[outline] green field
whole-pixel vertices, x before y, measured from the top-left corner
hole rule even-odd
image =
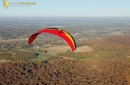
[[[30,60],[31,61],[42,61],[48,59],[46,58],[53,56],[47,53],[39,53],[38,57]]]

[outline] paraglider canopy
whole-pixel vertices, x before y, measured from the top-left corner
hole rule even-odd
[[[39,34],[44,33],[49,33],[57,36],[63,39],[70,47],[73,52],[76,48],[76,44],[74,38],[66,31],[61,29],[55,28],[45,28],[43,29],[42,29],[32,34],[28,40],[28,44],[30,45]]]

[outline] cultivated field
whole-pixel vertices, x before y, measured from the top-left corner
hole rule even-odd
[[[78,47],[74,52],[82,52],[93,51],[93,48],[89,46],[80,46],[82,47]]]
[[[48,54],[55,55],[60,52],[67,52],[65,51],[70,50],[70,47],[68,46],[52,46],[54,47],[42,48],[48,51]],[[75,51],[73,52],[82,52],[93,51],[93,48],[89,46],[80,46],[82,47],[77,47]]]

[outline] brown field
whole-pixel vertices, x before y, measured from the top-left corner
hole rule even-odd
[[[54,55],[55,55],[60,52],[67,52],[65,51],[70,50],[70,47],[68,46],[52,46],[54,47],[43,48],[48,51],[49,54]],[[93,48],[88,46],[80,46],[82,47],[77,47],[75,51],[73,52],[82,52],[93,51]]]
[[[78,47],[74,52],[82,52],[93,51],[93,48],[89,46],[80,46],[82,47]]]
[[[0,43],[6,42],[10,42],[19,41],[26,41],[28,39],[11,39],[7,40],[0,40]]]

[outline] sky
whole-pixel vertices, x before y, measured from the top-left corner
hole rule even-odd
[[[16,7],[9,6],[9,9],[5,9],[4,5],[3,4],[3,0],[0,0],[0,17],[130,17],[130,0],[8,0],[8,3],[26,2],[36,2],[36,5],[28,6],[30,7],[22,6],[23,7],[15,6]]]

